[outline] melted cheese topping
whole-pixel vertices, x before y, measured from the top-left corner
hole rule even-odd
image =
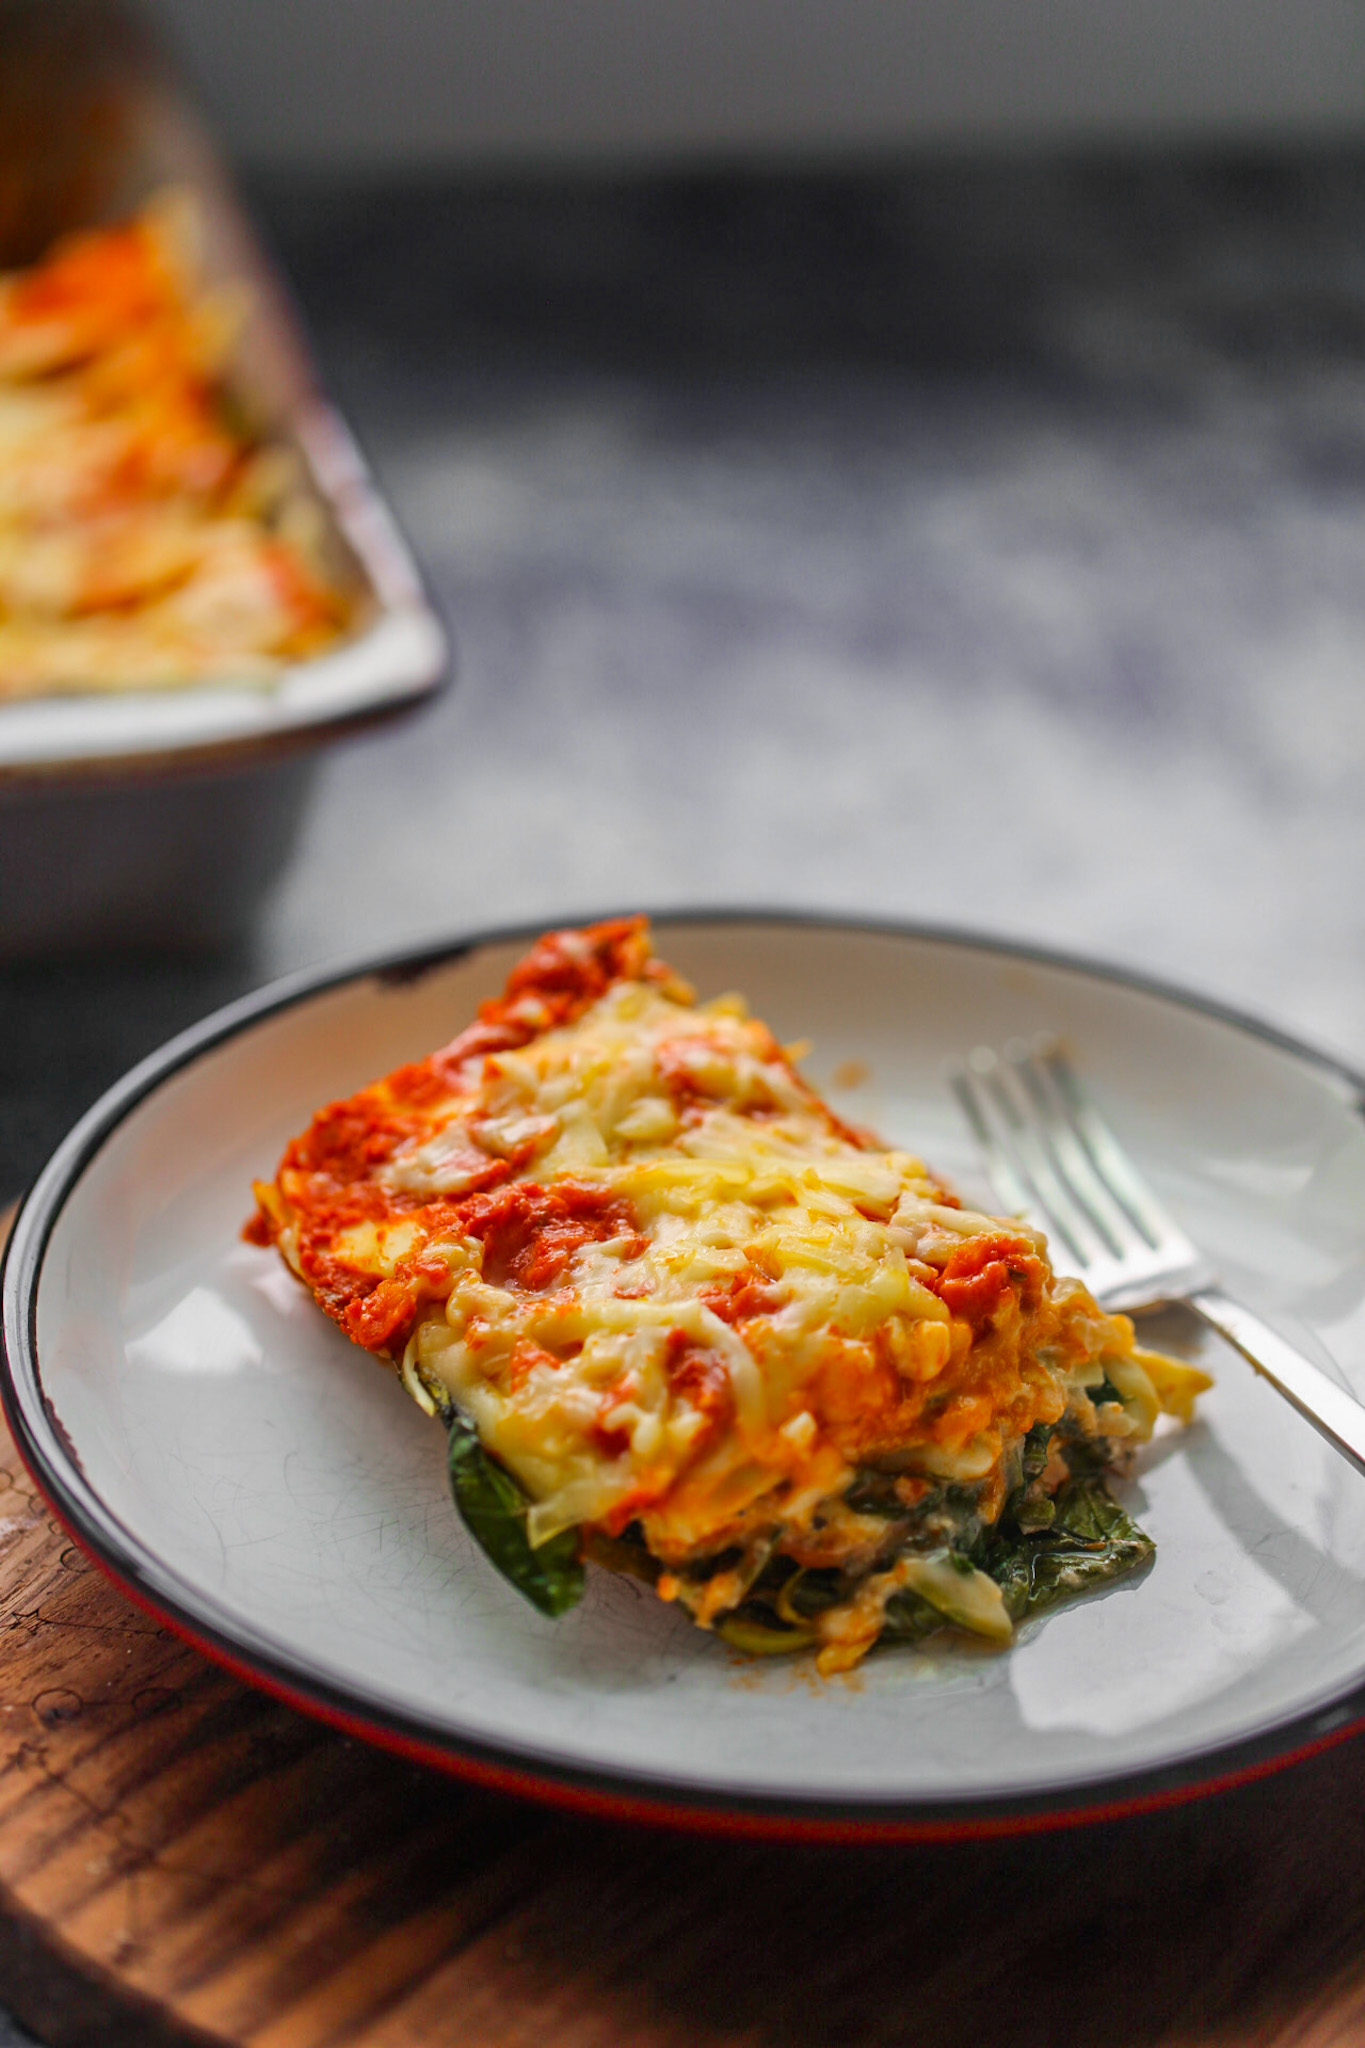
[[[320,565],[321,514],[284,449],[254,446],[233,428],[223,401],[222,373],[242,316],[239,298],[198,288],[190,247],[194,225],[184,202],[164,195],[130,222],[67,238],[31,269],[0,278],[0,699],[67,690],[171,686],[199,678],[266,679],[336,638],[348,609]]]
[[[441,1317],[424,1319],[412,1343],[416,1361],[453,1394],[533,1496],[532,1539],[579,1522],[619,1523],[624,1509],[648,1515],[654,1548],[674,1552],[716,1536],[781,1480],[831,1493],[843,1478],[850,1432],[821,1370],[860,1381],[859,1419],[873,1421],[889,1390],[876,1385],[881,1353],[894,1359],[895,1399],[936,1382],[953,1355],[950,1310],[911,1268],[926,1237],[953,1244],[965,1220],[909,1154],[866,1151],[830,1127],[765,1030],[732,998],[688,1012],[641,983],[615,987],[570,1028],[548,1033],[523,1051],[489,1059],[470,1106],[429,1139],[400,1153],[383,1177],[393,1186],[430,1195],[460,1190],[471,1149],[500,1141],[534,1145],[522,1174],[547,1187],[567,1179],[610,1198],[622,1227],[584,1244],[545,1290],[487,1277],[479,1248],[468,1240],[450,1248],[451,1288]],[[985,1409],[936,1417],[939,1445],[958,1452]]]
[[[615,1535],[633,1521],[670,1572],[729,1548],[777,1544],[800,1565],[857,1569],[886,1533],[842,1498],[860,1466],[890,1472],[908,1507],[945,1478],[971,1485],[988,1520],[1017,1481],[1019,1444],[1035,1423],[1056,1423],[1069,1408],[1112,1438],[1135,1432],[1160,1399],[1125,1318],[1105,1316],[1077,1283],[1054,1282],[1041,1238],[1024,1225],[963,1211],[917,1158],[844,1126],[807,1086],[769,1032],[734,995],[700,1005],[651,956],[640,919],[546,939],[479,1022],[442,1052],[331,1108],[288,1151],[276,1183],[259,1187],[260,1225],[351,1335],[393,1359],[424,1406],[451,1399],[527,1490],[532,1542],[579,1524]],[[693,1609],[703,1621],[741,1596],[741,1581],[721,1570]],[[1107,1378],[1123,1397],[1094,1412],[1085,1393]],[[906,1578],[887,1573],[873,1607]]]

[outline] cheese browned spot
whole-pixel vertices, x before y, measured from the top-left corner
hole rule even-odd
[[[1149,1432],[1159,1404],[1186,1408],[1203,1375],[1136,1350],[1129,1321],[1104,1314],[1078,1284],[1054,1279],[1042,1237],[1021,1223],[970,1213],[919,1160],[844,1124],[803,1080],[769,1030],[733,995],[703,1003],[653,956],[644,919],[626,919],[543,938],[475,1022],[439,1052],[320,1112],[258,1193],[255,1241],[273,1242],[347,1334],[393,1363],[423,1405],[455,1408],[525,1491],[531,1545],[576,1528],[594,1555],[642,1568],[701,1621],[761,1648],[760,1635],[817,1641],[826,1670],[855,1662],[894,1616],[903,1634],[935,1616],[1005,1641],[1012,1623],[989,1565],[1006,1510],[1060,1559],[1047,1510]]]

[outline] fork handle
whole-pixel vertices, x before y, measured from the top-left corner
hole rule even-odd
[[[1186,1297],[1191,1307],[1234,1346],[1340,1453],[1365,1474],[1365,1408],[1248,1308],[1214,1285],[1197,1290]]]

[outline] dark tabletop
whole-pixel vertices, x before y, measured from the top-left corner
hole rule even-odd
[[[333,755],[294,862],[250,946],[228,956],[10,966],[0,982],[0,1196],[18,1190],[81,1108],[138,1055],[232,994],[289,967],[456,929],[639,904],[806,904],[943,921],[1094,951],[1201,987],[1365,1060],[1361,831],[1365,753],[1365,154],[945,163],[861,173],[259,187],[256,208],[300,295],[324,369],[423,558],[458,645],[459,686],[428,714]]]

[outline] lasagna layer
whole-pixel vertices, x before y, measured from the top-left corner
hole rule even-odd
[[[44,693],[173,687],[197,680],[264,681],[335,642],[353,610],[323,562],[322,514],[293,455],[246,434],[226,373],[245,308],[242,293],[204,290],[194,260],[195,216],[191,202],[166,193],[128,221],[69,236],[29,269],[0,277],[0,702]]]
[[[702,1004],[652,953],[645,920],[627,919],[544,937],[474,1023],[440,1051],[323,1110],[287,1150],[273,1182],[257,1185],[256,1242],[272,1242],[348,1336],[393,1364],[416,1401],[451,1425],[457,1497],[480,1534],[460,1485],[473,1447],[506,1492],[531,1596],[537,1560],[591,1558],[638,1573],[745,1649],[816,1646],[825,1671],[852,1665],[882,1633],[916,1636],[948,1621],[1002,1643],[1029,1608],[1143,1560],[1151,1546],[1104,1493],[1100,1475],[1150,1434],[1162,1406],[1186,1415],[1204,1375],[1136,1348],[1130,1321],[1103,1313],[1078,1283],[1053,1277],[1042,1237],[1021,1222],[969,1212],[918,1159],[844,1123],[813,1091],[769,1030],[732,994]]]

